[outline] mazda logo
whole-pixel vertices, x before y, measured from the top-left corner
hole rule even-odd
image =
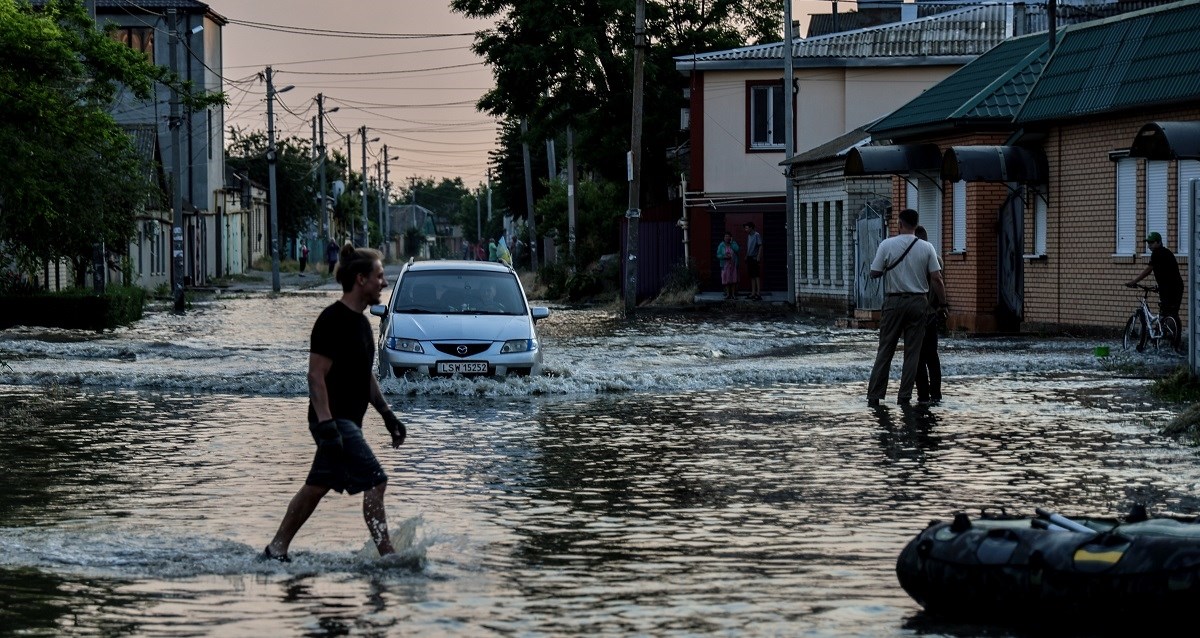
[[[466,345],[459,345],[456,349],[457,355],[464,356],[468,353],[468,349]]]

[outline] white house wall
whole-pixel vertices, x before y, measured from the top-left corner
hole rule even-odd
[[[890,67],[853,68],[837,67],[795,70],[799,87],[796,108],[796,153],[804,152],[892,112],[949,75],[957,68],[953,66],[921,67]],[[784,194],[785,182],[780,164],[786,156],[783,152],[746,152],[746,82],[778,80],[780,73],[773,71],[710,72],[705,73],[704,104],[704,191],[708,194]]]

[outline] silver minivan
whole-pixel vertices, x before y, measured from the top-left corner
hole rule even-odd
[[[382,379],[416,376],[473,376],[540,375],[542,371],[542,353],[535,326],[536,322],[549,316],[549,308],[530,307],[518,275],[507,264],[476,261],[431,260],[407,263],[399,275],[387,304],[372,306],[369,312],[382,318],[378,351],[378,377]]]

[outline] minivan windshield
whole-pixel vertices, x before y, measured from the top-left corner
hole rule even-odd
[[[393,313],[410,314],[474,314],[523,315],[528,313],[518,282],[511,273],[464,270],[410,271],[403,275],[394,294]]]

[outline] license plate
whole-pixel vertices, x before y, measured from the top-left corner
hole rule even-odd
[[[438,362],[436,368],[438,374],[486,374],[490,371],[488,362]]]

